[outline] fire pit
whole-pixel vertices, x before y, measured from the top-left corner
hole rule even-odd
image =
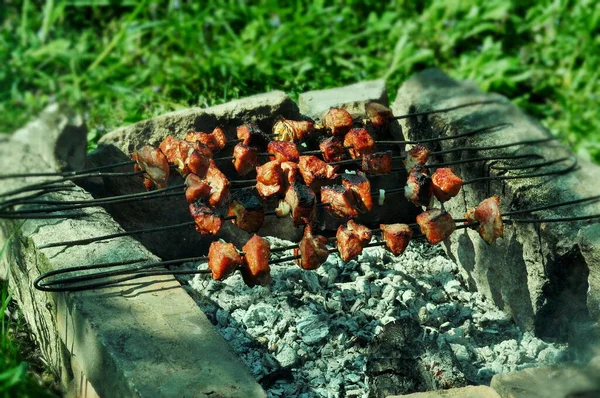
[[[36,234],[48,224],[38,221],[29,233],[38,248],[37,259],[63,259],[71,249],[85,247],[87,251],[75,277],[59,280],[62,271],[53,271],[34,283],[39,289],[60,292],[114,283],[114,279],[91,279],[80,272],[119,265],[132,268],[140,257],[146,261],[133,277],[148,282],[153,275],[193,273],[197,276],[179,276],[182,284],[270,396],[382,396],[490,383],[493,375],[541,365],[587,360],[569,346],[566,337],[594,324],[597,290],[593,282],[597,265],[594,225],[585,222],[600,212],[594,201],[599,194],[589,187],[574,195],[544,194],[549,177],[575,188],[573,178],[588,178],[590,170],[580,171],[574,157],[551,148],[553,139],[534,124],[535,133],[523,134],[525,117],[501,97],[489,97],[430,71],[406,83],[391,111],[401,119],[377,131],[378,116],[388,115],[385,107],[375,106],[375,114],[356,115],[371,100],[383,101],[384,86],[373,84],[363,93],[354,87],[342,91],[345,101],[318,103],[319,93],[304,93],[299,110],[285,95],[263,96],[246,109],[238,104],[169,115],[106,135],[99,150],[88,159],[88,166],[102,169],[99,174],[75,177],[79,185],[94,194],[97,199],[50,203],[28,192],[28,199],[8,199],[3,208],[2,218],[38,218],[91,217],[88,207],[102,205],[128,232],[83,233],[68,239],[39,239]],[[258,229],[272,253],[270,277],[235,274],[222,282],[208,279],[205,262],[197,263],[216,239],[191,231],[187,204],[176,183],[164,193],[138,193],[141,182],[123,162],[144,144],[158,145],[168,134],[181,137],[190,130],[206,130],[220,124],[239,125],[250,119],[266,132],[280,120],[301,120],[304,114],[320,119],[335,136],[336,132],[322,110],[349,102],[354,117],[370,117],[377,146],[390,146],[392,160],[402,158],[407,165],[392,176],[368,177],[372,188],[349,195],[357,166],[369,174],[367,160],[332,160],[349,186],[314,186],[301,171],[305,182],[323,195],[313,223],[314,233],[341,239],[359,227],[350,225],[339,230],[335,217],[354,217],[371,231],[359,251],[338,245],[341,255],[331,254],[319,268],[310,257],[301,257],[303,271],[294,263],[308,246],[301,246],[297,256],[281,249],[291,249],[304,233],[296,217],[278,218],[265,213],[267,222]],[[429,203],[424,190],[432,184],[444,191],[437,181],[429,182],[427,168],[455,167],[464,181],[461,195],[416,219],[429,242],[441,241],[456,228],[447,211],[457,219],[487,196],[501,193],[506,225],[501,245],[489,246],[479,236],[492,243],[501,235],[488,235],[478,212],[444,242],[446,253],[415,238],[401,256],[394,256],[376,241],[368,243],[380,224],[410,223],[421,210],[404,198],[425,206]],[[241,225],[242,213],[230,209],[229,216],[238,226],[225,221],[217,236],[248,252],[253,246],[243,246],[253,234],[253,223]],[[131,234],[166,261],[156,263],[155,257],[137,248],[127,254],[96,249],[107,243],[116,249],[120,238],[132,243]],[[485,249],[508,264],[520,248],[520,260],[507,269],[515,274],[499,276],[499,287],[494,287],[492,258]],[[373,214],[336,200],[355,200],[359,192],[382,202]],[[431,162],[408,168],[410,155],[418,159],[419,146],[406,154],[404,144],[427,144]],[[564,234],[566,220],[584,229],[575,243],[557,246],[554,242]],[[368,133],[357,127],[354,138],[343,140],[358,159]],[[105,290],[75,294],[52,293],[52,297],[86,300],[104,295]],[[36,186],[44,195],[62,200],[64,186]],[[230,396],[236,387],[235,374],[222,375],[227,389],[219,393]],[[235,157],[233,165],[219,167],[227,177],[235,175]],[[152,272],[148,267],[172,266],[184,262],[187,266]],[[551,273],[539,276],[539,264],[529,264],[534,257]],[[138,161],[146,170],[147,184],[162,184]],[[193,203],[191,209],[203,217],[210,212]],[[26,282],[56,265],[40,267]],[[580,210],[565,214],[562,209],[578,203]],[[245,212],[251,208],[247,199],[237,196]],[[410,90],[414,87],[423,89],[424,102]],[[414,177],[415,188],[397,188]],[[107,164],[120,164],[124,169],[105,170]],[[246,182],[232,178],[232,190]],[[246,378],[239,385],[256,392]],[[437,197],[444,202],[451,196],[446,190]],[[549,325],[559,325],[559,333],[549,333]],[[530,255],[542,248],[543,260]],[[124,292],[122,286],[109,288],[112,293]],[[447,97],[434,95],[443,86]],[[480,225],[479,234],[465,227]],[[120,278],[126,272],[101,275]],[[448,227],[435,224],[448,217]],[[195,220],[196,229],[209,228]],[[278,201],[266,200],[267,206],[276,206]],[[572,264],[560,274],[560,265]],[[540,224],[551,226],[538,233]],[[553,323],[543,322],[549,313]]]

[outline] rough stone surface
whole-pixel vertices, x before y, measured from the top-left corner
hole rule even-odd
[[[577,367],[573,366],[556,368],[531,368],[520,371],[494,375],[490,386],[503,398],[555,398],[578,397],[590,398],[600,396],[600,367],[594,365],[586,367]]]
[[[337,88],[311,91],[300,94],[298,100],[301,113],[314,119],[321,120],[326,112],[332,107],[338,107],[348,110],[355,117],[364,116],[364,104],[370,101],[374,101],[387,105],[388,101],[385,80],[379,79],[380,80],[367,81]]]
[[[501,398],[494,389],[486,386],[467,386],[467,387],[448,389],[450,390],[442,390],[401,395],[390,396],[386,398],[398,398],[402,397],[409,398],[447,398],[451,397],[462,398]]]
[[[538,335],[566,339],[573,331],[573,326],[600,317],[600,293],[598,276],[600,272],[600,237],[597,220],[576,222],[525,224],[505,226],[504,238],[489,246],[474,231],[464,230],[456,233],[444,243],[448,254],[461,265],[463,274],[473,289],[477,289],[510,314],[521,327],[535,330]],[[462,83],[453,80],[438,70],[428,70],[411,78],[399,89],[397,98],[392,108],[395,114],[433,110],[476,101],[495,99],[498,103],[468,107],[453,111],[402,120],[403,131],[411,140],[457,134],[505,122],[513,124],[496,132],[441,142],[433,149],[447,149],[462,146],[477,147],[550,137],[548,131],[501,96],[483,93],[471,83]],[[490,182],[480,182],[464,186],[462,195],[446,203],[446,208],[457,218],[461,218],[467,207],[476,206],[481,200],[494,194],[500,196],[502,211],[532,208],[536,206],[592,196],[600,194],[600,189],[597,183],[600,167],[581,160],[579,170],[563,175]],[[570,155],[569,151],[559,145],[553,143],[512,147],[483,152],[486,156],[532,153],[541,155],[550,160]],[[596,214],[600,213],[600,202],[519,215],[524,218],[539,217],[563,217]],[[465,180],[499,173],[482,162],[454,167],[455,171]],[[478,151],[474,149],[446,155],[429,162],[450,161],[478,156]],[[555,170],[567,167],[570,163],[565,161],[559,165],[545,167],[537,171]],[[528,161],[521,160],[511,164],[530,164],[541,160]]]
[[[7,245],[1,264],[4,274],[8,275],[10,288],[39,343],[44,357],[55,371],[60,374],[64,385],[75,383],[74,391],[84,391],[88,381],[100,396],[139,397],[180,396],[265,396],[263,392],[204,315],[172,276],[142,278],[113,288],[77,293],[46,293],[35,290],[32,285],[33,280],[42,273],[55,269],[127,259],[158,259],[134,239],[127,237],[81,247],[39,249],[40,244],[95,236],[122,231],[107,213],[98,207],[74,211],[81,217],[72,218],[60,213],[57,219],[17,220],[1,220],[0,225],[0,242]],[[31,148],[13,139],[0,144],[0,164],[4,172],[11,173],[23,167],[30,171],[48,170],[51,166],[44,163]],[[73,185],[71,191],[50,194],[43,197],[52,200],[86,200],[92,198],[88,193]],[[3,180],[1,192],[41,180],[37,178]],[[45,134],[45,130],[38,130],[38,141]]]
[[[87,129],[81,117],[62,108],[54,103],[46,108],[39,117],[15,132],[12,137],[12,141],[22,143],[32,152],[39,154],[52,171],[57,170],[76,170],[84,168],[87,145]],[[40,130],[44,132],[43,139],[39,135]],[[20,169],[16,172],[24,172],[24,169]]]

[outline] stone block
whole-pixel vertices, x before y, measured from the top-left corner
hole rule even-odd
[[[465,387],[445,390],[440,390],[401,395],[389,396],[386,398],[398,398],[402,397],[407,398],[480,398],[500,398],[500,395],[492,388],[485,386],[469,386]]]
[[[600,273],[598,219],[592,221],[505,225],[504,238],[491,245],[486,244],[474,230],[460,230],[444,243],[444,247],[450,257],[461,266],[463,275],[472,289],[477,289],[512,316],[521,327],[534,330],[541,336],[567,338],[572,331],[572,325],[598,318],[600,314],[598,279]],[[468,151],[452,153],[432,159],[431,163],[478,157],[478,147],[551,137],[550,133],[540,124],[499,95],[482,93],[473,83],[457,82],[438,70],[428,70],[413,77],[403,84],[392,107],[396,115],[445,108],[476,101],[495,100],[496,103],[462,108],[454,111],[404,119],[401,123],[404,135],[411,139],[419,139],[453,135],[507,122],[512,124],[495,132],[441,142],[431,147],[441,150],[467,146],[474,147]],[[494,194],[500,196],[502,211],[533,208],[537,206],[599,195],[600,189],[597,183],[600,167],[579,159],[579,168],[567,174],[533,178],[479,182],[464,186],[461,195],[446,203],[445,207],[456,218],[462,218],[466,209],[477,205],[481,200]],[[555,143],[515,146],[481,152],[487,155],[538,154],[550,160],[572,155],[569,150]],[[600,213],[600,202],[596,202],[519,215],[524,218],[539,218],[582,216]],[[465,180],[500,174],[498,170],[490,169],[488,163],[479,162],[454,167],[455,172]],[[565,162],[538,170],[546,171],[566,168],[570,163]],[[511,164],[531,164],[521,160]]]

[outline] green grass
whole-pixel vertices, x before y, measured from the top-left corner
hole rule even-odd
[[[456,78],[475,80],[482,88],[508,96],[582,153],[600,161],[598,104],[600,100],[600,3],[594,0],[567,1],[435,0],[424,2],[402,1],[295,1],[290,8],[269,0],[250,2],[221,0],[202,2],[187,0],[156,1],[28,0],[4,0],[0,9],[0,131],[11,131],[33,116],[53,99],[69,104],[86,114],[91,140],[118,126],[193,105],[206,106],[268,90],[281,88],[294,96],[305,90],[332,87],[367,79],[387,77],[393,99],[395,88],[412,74],[428,67],[440,67]]]

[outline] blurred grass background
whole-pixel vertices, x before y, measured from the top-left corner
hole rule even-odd
[[[216,0],[206,1],[22,0],[4,0],[0,6],[0,131],[12,131],[32,117],[51,101],[63,101],[86,114],[91,142],[116,127],[184,107],[206,106],[277,88],[294,95],[306,90],[333,87],[367,79],[387,77],[392,100],[399,84],[411,75],[427,67],[439,67],[458,79],[473,79],[481,88],[506,95],[584,155],[600,161],[599,115],[600,93],[600,2],[593,0],[566,1],[560,0],[520,1],[492,0],[466,1],[455,0],[405,1],[297,1],[293,2]]]

